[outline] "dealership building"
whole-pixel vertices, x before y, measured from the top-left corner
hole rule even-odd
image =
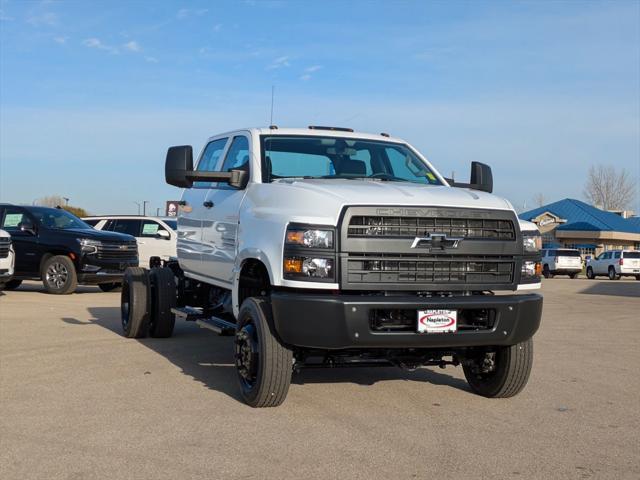
[[[542,233],[543,247],[548,248],[574,248],[579,249],[582,255],[597,255],[603,251],[615,249],[629,249],[640,250],[640,217],[624,218],[621,214],[602,210],[575,199],[565,199],[519,214],[519,218],[534,222]]]

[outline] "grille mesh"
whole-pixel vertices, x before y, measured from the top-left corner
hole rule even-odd
[[[382,216],[370,215],[356,215],[351,218],[348,228],[348,237],[352,238],[415,237],[436,233],[444,234],[448,236],[469,239],[515,240],[515,230],[513,222],[509,220],[479,219],[471,218],[423,217]]]
[[[126,243],[104,243],[98,246],[97,258],[104,260],[132,260],[137,258],[137,246],[136,242],[128,242]]]
[[[479,257],[469,258],[463,258],[447,256],[429,257],[422,257],[399,255],[351,255],[347,260],[347,271],[348,281],[353,284],[364,283],[378,284],[389,283],[445,283],[472,284],[476,283],[507,284],[513,280],[514,263],[512,258]]]

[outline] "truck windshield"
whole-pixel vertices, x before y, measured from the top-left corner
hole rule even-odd
[[[37,208],[37,207],[30,210],[39,223],[47,228],[60,230],[77,229],[92,229],[92,227],[72,214],[62,209],[46,208]]]
[[[284,178],[343,179],[377,179],[381,181],[390,181],[409,182],[430,185],[442,185],[442,183],[430,168],[405,145],[391,142],[331,137],[307,136],[263,136],[261,140],[262,144],[262,162],[263,182],[268,183]]]

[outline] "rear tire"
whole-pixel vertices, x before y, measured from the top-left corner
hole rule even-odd
[[[75,266],[72,260],[68,257],[64,255],[56,255],[47,259],[42,265],[42,271],[41,276],[43,284],[47,292],[51,294],[71,294],[76,290],[77,284],[77,278]]]
[[[637,281],[640,281],[640,275],[636,275],[635,277]]]
[[[292,351],[284,346],[275,336],[273,328],[272,316],[270,304],[263,298],[250,297],[243,302],[238,317],[238,329],[236,333],[235,346],[236,365],[242,397],[247,404],[255,408],[279,406],[286,398],[291,380],[293,359]]]
[[[570,279],[574,279],[577,278],[578,274],[579,273],[572,273],[570,274],[569,275]]]
[[[615,269],[613,266],[610,266],[608,270],[608,278],[611,280],[619,280],[620,276],[616,274]]]
[[[11,280],[7,282],[2,285],[2,289],[7,290],[14,290],[18,288],[22,283],[22,280],[14,279],[16,280]]]
[[[595,275],[593,271],[592,267],[588,267],[586,271],[586,275],[588,279],[595,279]]]
[[[464,363],[463,368],[465,376],[472,390],[479,395],[491,398],[508,398],[516,395],[527,385],[533,362],[533,342],[531,338],[524,342],[511,346],[497,348],[495,358],[495,367],[493,371],[488,373],[478,373],[479,366],[478,361],[472,364]]]
[[[142,338],[147,336],[149,327],[149,313],[150,309],[149,300],[149,278],[146,270],[139,267],[129,267],[125,272],[123,279],[121,297],[121,318],[124,335],[129,338]]]
[[[154,268],[149,275],[152,290],[151,299],[151,309],[152,313],[149,333],[152,337],[167,338],[172,336],[175,323],[175,316],[172,311],[176,304],[176,287],[174,274],[172,270],[168,268]]]
[[[104,292],[109,292],[117,289],[121,287],[121,283],[106,283],[102,284],[98,284],[98,287]]]

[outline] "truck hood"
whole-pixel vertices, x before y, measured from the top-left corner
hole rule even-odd
[[[70,237],[81,238],[85,238],[105,242],[129,242],[137,240],[133,236],[116,232],[103,231],[92,229],[68,229],[64,230],[54,230],[58,234],[66,235]]]
[[[501,210],[513,210],[511,204],[506,200],[492,194],[474,190],[444,186],[433,186],[402,182],[338,179],[288,179],[266,184],[256,184],[247,195],[256,213],[261,211],[266,214],[273,214],[275,208],[280,215],[290,218],[293,221],[315,222],[335,225],[343,207],[350,205],[429,206],[442,207],[454,207]]]

